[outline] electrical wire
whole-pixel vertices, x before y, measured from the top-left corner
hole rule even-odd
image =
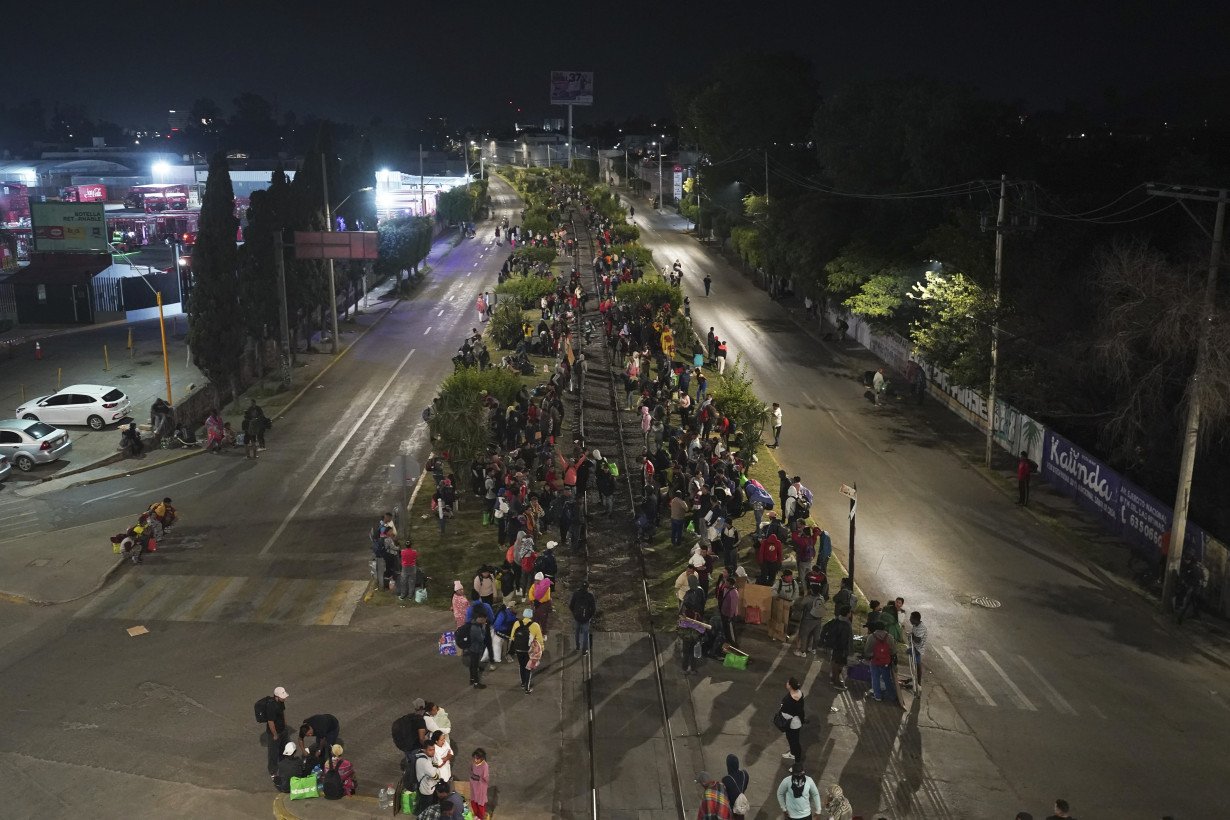
[[[1066,210],[1055,196],[1045,189],[1040,186],[1033,186],[1038,190],[1042,192],[1046,197],[1052,201],[1057,208],[1063,212],[1063,216],[1071,218],[1087,217],[1100,211],[1108,209],[1137,191],[1146,188],[1145,184],[1141,183],[1133,187],[1120,196],[1101,206],[1087,211],[1074,213]]]

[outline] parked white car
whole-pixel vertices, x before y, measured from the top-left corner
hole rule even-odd
[[[21,419],[0,420],[0,456],[6,457],[9,462],[23,472],[28,472],[38,463],[47,463],[61,458],[72,447],[71,438],[67,432],[40,421]]]
[[[66,387],[54,394],[36,398],[18,407],[15,414],[18,419],[41,421],[54,425],[88,425],[91,429],[98,430],[128,417],[131,405],[127,395],[117,388],[99,385],[79,384]]]

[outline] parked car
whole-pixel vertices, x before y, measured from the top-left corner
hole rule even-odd
[[[9,462],[23,472],[28,472],[38,463],[47,463],[61,458],[72,446],[71,438],[67,432],[44,422],[24,419],[0,420],[0,455],[6,457]]]
[[[66,387],[54,394],[36,398],[17,408],[15,415],[21,419],[42,421],[55,425],[87,425],[96,431],[127,418],[130,410],[130,400],[120,389],[101,385],[79,384]]]
[[[6,455],[0,455],[0,480],[1,480],[7,477],[11,471],[12,467]]]

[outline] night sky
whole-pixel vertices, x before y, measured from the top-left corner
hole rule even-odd
[[[1097,102],[1111,86],[1128,99],[1149,86],[1182,84],[1230,72],[1230,3],[1207,0],[1020,0],[1016,2],[752,2],[564,3],[415,0],[334,3],[198,2],[28,2],[22,15],[8,15],[6,96],[14,100],[35,97],[85,106],[87,115],[129,125],[164,124],[166,109],[189,107],[196,97],[211,96],[227,113],[236,94],[249,90],[276,100],[279,110],[363,123],[377,116],[390,123],[420,124],[426,115],[445,115],[451,124],[499,122],[511,114],[510,99],[530,121],[564,111],[545,104],[549,69],[594,70],[596,104],[592,111],[577,110],[577,121],[619,119],[638,113],[670,116],[668,84],[693,78],[722,55],[749,48],[794,50],[812,59],[823,91],[839,87],[845,78],[912,73],[968,82],[992,97],[1023,100],[1029,108],[1060,107],[1069,99]],[[514,18],[513,9],[542,9]]]

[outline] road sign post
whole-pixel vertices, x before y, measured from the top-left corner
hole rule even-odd
[[[849,526],[848,573],[852,586],[854,581],[855,561],[856,505],[857,484],[849,485],[842,484],[838,491],[849,499]]]

